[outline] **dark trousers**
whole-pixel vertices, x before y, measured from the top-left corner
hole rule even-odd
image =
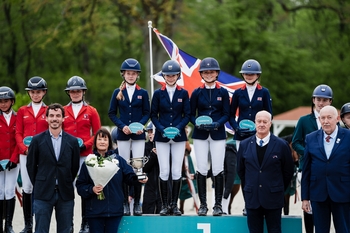
[[[266,221],[266,225],[267,227],[268,233],[281,233],[281,214],[282,208],[274,209],[266,209],[260,206],[258,209],[246,209],[247,213],[247,220],[249,231],[251,233],[263,233],[264,231],[264,220]]]
[[[350,221],[349,223],[350,215],[349,211],[350,207],[350,203],[341,203],[333,202],[329,197],[323,202],[316,202],[312,201],[311,204],[313,212],[315,229],[315,233],[329,233],[330,229],[331,221],[331,214],[332,216],[334,225],[336,232],[349,233],[350,231]]]
[[[46,201],[35,199],[34,200],[35,225],[35,233],[45,233],[50,232],[50,223],[53,210],[55,207],[55,212],[57,229],[56,232],[59,233],[69,233],[72,224],[73,218],[74,200],[65,201],[61,199],[59,193],[55,192],[54,198],[50,201]]]
[[[111,217],[89,218],[87,219],[88,221],[90,233],[113,233],[117,232],[122,216],[117,216],[119,217]]]

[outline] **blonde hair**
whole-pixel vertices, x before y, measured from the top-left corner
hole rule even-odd
[[[126,83],[125,80],[123,80],[119,88],[120,89],[119,92],[116,97],[117,100],[124,100],[125,99],[123,94],[122,91],[125,87],[126,84],[124,83]]]

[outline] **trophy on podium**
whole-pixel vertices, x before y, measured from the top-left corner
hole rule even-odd
[[[136,173],[137,177],[138,175],[138,180],[142,180],[146,178],[146,172],[145,174],[142,170],[145,164],[148,162],[149,158],[147,157],[141,157],[139,158],[132,158],[129,160],[129,164],[135,169],[137,170]]]

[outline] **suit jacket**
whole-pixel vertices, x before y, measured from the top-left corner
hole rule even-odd
[[[261,206],[266,209],[273,209],[282,208],[284,205],[284,192],[288,185],[293,175],[294,169],[294,165],[290,148],[286,141],[271,134],[261,166],[259,164],[256,148],[256,136],[254,135],[242,141],[241,142],[237,155],[238,163],[238,174],[241,179],[242,191],[243,189],[246,208],[255,209],[259,208]]]
[[[250,120],[254,122],[256,114],[261,110],[265,110],[272,114],[272,103],[271,99],[270,94],[267,88],[263,87],[258,83],[257,86],[251,101],[250,101],[246,86],[244,86],[233,93],[232,100],[230,108],[230,123],[232,128],[236,130],[239,126],[239,121],[246,119]],[[236,134],[234,136],[236,140],[241,140],[245,139]],[[238,109],[239,111],[238,119],[236,122],[236,113]]]
[[[130,139],[135,140],[140,140],[145,139],[145,133],[139,135],[133,134],[127,135],[122,131],[123,127],[127,126],[135,122],[141,123],[142,125],[146,124],[150,116],[150,108],[149,97],[147,91],[143,89],[136,85],[134,93],[132,97],[132,101],[129,99],[126,88],[123,88],[122,90],[125,100],[117,100],[116,97],[119,92],[119,88],[115,89],[111,97],[109,109],[108,113],[109,117],[112,121],[118,128],[117,140],[122,140],[126,141]]]
[[[70,200],[74,199],[74,189],[73,182],[76,177],[79,167],[80,153],[77,139],[64,131],[62,133],[62,140],[59,158],[57,161],[49,130],[47,130],[35,136],[34,136],[28,150],[27,161],[26,165],[29,177],[34,187],[34,199],[37,199],[47,201],[52,199],[55,191],[56,179],[58,183],[59,194],[63,200]]]
[[[199,139],[203,140],[207,139],[210,135],[213,140],[221,140],[226,139],[226,134],[224,125],[229,119],[229,107],[230,109],[229,96],[227,90],[221,87],[217,83],[214,89],[207,90],[204,84],[198,88],[194,90],[192,94],[190,99],[191,111],[191,116],[190,120],[195,126],[195,121],[197,117],[204,116],[208,116],[212,118],[213,122],[218,122],[219,126],[218,130],[210,130],[212,131],[201,130],[195,127],[193,132],[192,139]],[[207,94],[210,93],[211,95]]]
[[[302,200],[308,200],[320,202],[325,201],[328,196],[335,202],[350,202],[350,130],[344,129],[338,126],[338,134],[331,153],[329,159],[327,159],[324,147],[324,133],[322,129],[314,132],[306,136],[306,143],[304,159],[303,173],[301,183],[301,196]]]
[[[163,87],[155,91],[152,99],[151,110],[151,119],[156,129],[154,141],[164,142],[168,142],[170,139],[163,137],[164,129],[168,127],[174,127],[180,130],[180,136],[176,136],[172,141],[178,142],[187,140],[187,136],[185,131],[185,127],[188,123],[190,118],[190,107],[189,96],[187,90],[180,88],[182,87],[177,86],[173,95],[172,102],[171,102],[167,91],[165,85]]]
[[[298,153],[299,157],[299,170],[301,171],[303,166],[304,160],[303,155],[304,157],[305,141],[306,135],[317,130],[318,130],[318,128],[316,118],[313,112],[309,114],[301,117],[300,118],[297,124],[293,134],[292,142],[292,146],[294,150]]]

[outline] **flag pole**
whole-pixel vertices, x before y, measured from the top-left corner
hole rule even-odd
[[[150,71],[151,91],[151,95],[153,98],[154,88],[153,67],[153,61],[152,44],[152,21],[148,21],[149,35],[149,39],[150,55]],[[155,132],[155,127],[154,123],[152,129],[154,135]]]
[[[153,62],[152,45],[152,21],[148,21],[149,35],[149,39],[150,55],[150,70],[151,92],[151,96],[153,96],[154,88],[153,71]]]

